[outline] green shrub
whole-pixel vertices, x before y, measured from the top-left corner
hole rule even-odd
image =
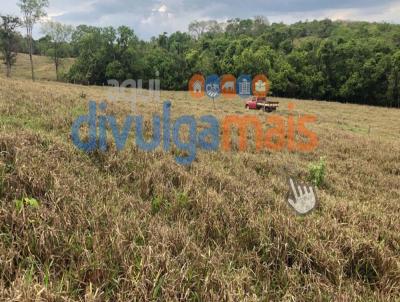
[[[313,163],[309,165],[309,178],[311,182],[315,185],[319,187],[324,181],[324,180],[326,173],[326,163],[324,158],[320,158],[319,162],[317,163]]]
[[[162,206],[164,202],[162,198],[158,196],[154,196],[151,202],[151,211],[153,215],[157,214],[161,209]]]
[[[21,212],[25,207],[38,208],[40,205],[39,201],[33,198],[22,198],[24,199],[15,200],[15,204],[17,211]]]
[[[190,204],[189,196],[185,193],[178,193],[177,196],[177,201],[178,207],[182,209],[186,209],[189,208]]]

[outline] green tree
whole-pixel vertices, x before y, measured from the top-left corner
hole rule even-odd
[[[0,50],[2,54],[3,60],[6,67],[6,76],[9,77],[11,76],[11,67],[15,64],[18,48],[18,44],[19,40],[16,30],[21,24],[19,18],[13,16],[7,15],[5,16],[1,16],[0,25]]]
[[[400,50],[393,54],[391,61],[391,70],[389,88],[389,96],[388,96],[392,101],[390,103],[396,106],[400,109]]]
[[[106,72],[108,64],[115,60],[116,48],[115,49],[117,34],[116,30],[110,27],[102,28],[87,26],[78,26],[77,30],[72,36],[72,46],[79,49],[79,54],[74,64],[69,71],[68,76],[70,81],[88,84],[103,84],[107,82]]]
[[[68,43],[70,42],[71,36],[73,32],[73,28],[72,26],[53,21],[48,21],[43,25],[42,31],[49,37],[50,41],[50,48],[47,50],[47,54],[51,56],[55,65],[56,73],[57,80],[59,80],[60,75],[59,74],[59,68],[62,63],[62,58],[65,58],[68,54]]]
[[[397,53],[399,48],[400,25],[382,23],[348,22],[326,20],[296,23],[291,25],[276,23],[270,24],[264,17],[256,17],[252,19],[235,19],[222,23],[214,21],[193,21],[189,27],[189,33],[177,32],[169,35],[165,33],[153,38],[149,42],[141,41],[134,36],[133,31],[127,28],[119,29],[79,26],[73,35],[71,45],[73,53],[78,58],[69,73],[70,79],[86,83],[101,84],[111,77],[120,80],[129,78],[144,79],[144,84],[159,71],[162,89],[186,89],[188,80],[193,73],[202,73],[206,76],[214,73],[220,75],[228,73],[238,76],[242,73],[252,74],[265,73],[271,81],[271,93],[277,96],[340,101],[385,106],[390,106],[399,101],[399,61]]]
[[[49,4],[49,0],[20,0],[18,4],[20,8],[23,15],[23,22],[26,29],[29,51],[31,67],[32,78],[33,82],[35,79],[33,59],[33,36],[32,36],[34,25],[43,17],[47,15],[45,11]]]

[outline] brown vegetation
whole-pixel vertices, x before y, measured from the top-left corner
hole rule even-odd
[[[104,100],[108,94],[103,88],[85,87],[56,83],[33,83],[29,81],[0,79],[0,301],[187,301],[344,301],[367,300],[395,301],[400,298],[400,122],[400,110],[313,101],[296,101],[296,114],[315,114],[319,121],[312,127],[319,135],[319,148],[311,154],[261,151],[201,153],[191,167],[180,166],[174,162],[174,151],[147,153],[137,150],[130,136],[128,148],[118,154],[113,147],[108,153],[95,152],[88,155],[76,149],[70,140],[70,127],[76,116],[87,113],[87,100]],[[317,161],[322,156],[326,157],[327,175],[318,192],[319,208],[310,215],[304,217],[296,216],[285,201],[289,175],[307,183],[309,164]],[[220,116],[246,112],[239,100],[221,101],[216,110],[210,100],[191,100],[186,93],[162,92],[162,99],[172,99],[174,116],[190,113],[198,116],[208,113]],[[128,105],[116,103],[109,105],[108,111],[121,117],[128,113]],[[142,105],[137,110],[147,116],[161,110],[161,104]],[[26,204],[21,208],[16,208],[15,199],[34,198],[40,202],[39,208]],[[288,100],[280,98],[281,106],[277,113],[286,116]],[[251,112],[262,117],[263,112]]]

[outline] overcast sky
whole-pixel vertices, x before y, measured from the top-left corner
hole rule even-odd
[[[154,0],[50,0],[50,6],[48,10],[49,17],[58,21],[74,25],[85,24],[101,26],[110,26],[127,25],[133,28],[137,35],[144,40],[163,32],[186,31],[189,23],[193,20],[204,20],[213,19],[223,21],[233,18],[249,18],[260,14],[266,17],[272,22],[292,23],[301,20],[308,20],[328,18],[335,19],[377,21],[384,21],[394,23],[400,23],[400,0],[280,0],[276,1],[268,0],[221,0],[217,1],[201,0],[166,0],[162,1]],[[18,0],[1,0],[0,14],[20,14],[17,5]],[[37,29],[35,35],[41,35]]]

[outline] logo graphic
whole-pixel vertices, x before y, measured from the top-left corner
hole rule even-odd
[[[270,87],[270,83],[266,75],[260,74],[253,79],[252,79],[251,75],[242,75],[236,80],[235,76],[231,74],[226,74],[220,77],[214,74],[209,76],[205,79],[201,74],[195,74],[189,82],[189,91],[194,98],[202,98],[205,94],[210,98],[215,99],[221,95],[227,99],[232,99],[237,95],[245,99],[252,96],[261,97],[267,97]]]
[[[228,74],[230,75],[226,75],[222,76],[221,81],[221,91],[223,96],[227,98],[231,98],[235,97],[236,93],[236,78],[232,75]]]
[[[255,92],[266,92],[266,83],[261,81],[260,79],[259,81],[255,83]]]
[[[242,98],[247,98],[251,96],[251,77],[248,75],[243,75],[241,76],[240,76],[237,82],[237,94]]]
[[[292,208],[300,215],[304,215],[310,212],[315,208],[317,200],[312,186],[306,187],[308,186],[302,186],[298,185],[296,190],[296,185],[292,178],[290,178],[289,181],[290,186],[291,194],[289,193],[288,201]]]
[[[203,86],[201,81],[196,81],[193,85],[193,89],[195,93],[201,93],[203,89]]]
[[[196,118],[192,115],[185,115],[172,119],[172,105],[171,101],[165,101],[161,113],[155,113],[147,121],[143,115],[128,115],[119,124],[116,116],[107,114],[107,102],[98,103],[90,100],[88,114],[79,116],[74,120],[71,130],[72,141],[77,148],[86,152],[91,152],[95,150],[106,152],[111,144],[114,144],[117,150],[125,149],[132,131],[136,134],[130,139],[134,139],[138,148],[143,151],[150,152],[160,147],[166,152],[170,152],[173,145],[179,152],[175,158],[177,163],[184,165],[190,165],[196,158],[198,150],[213,151],[221,150],[231,152],[238,147],[239,153],[250,149],[248,131],[252,130],[256,134],[253,141],[257,152],[264,150],[280,151],[286,148],[290,151],[311,152],[318,146],[318,135],[307,128],[306,124],[315,122],[317,117],[308,115],[296,117],[290,113],[287,119],[278,115],[268,116],[267,121],[269,127],[265,128],[263,124],[264,120],[255,115],[242,115],[234,114],[225,116],[221,120],[212,115],[206,115]],[[293,180],[291,180],[292,195],[289,199],[289,204],[300,214],[308,213],[315,207],[316,201],[313,189],[301,188],[297,192]],[[81,136],[82,126],[89,130],[88,136]],[[152,134],[145,130],[147,122],[151,124]],[[179,133],[189,130],[189,136],[184,138]],[[290,112],[294,108],[293,104],[288,107]],[[296,139],[295,132],[302,140]]]
[[[270,87],[269,81],[265,75],[257,75],[253,80],[252,84],[252,88],[254,96],[262,97],[266,97],[269,91]]]
[[[198,150],[213,151],[221,150],[228,152],[236,150],[243,152],[249,149],[249,131],[253,131],[255,135],[253,140],[256,151],[269,150],[279,151],[286,148],[290,151],[310,152],[316,149],[318,145],[318,135],[312,131],[305,125],[317,122],[317,117],[313,115],[293,115],[294,103],[288,105],[289,113],[287,118],[277,115],[268,116],[266,120],[268,126],[266,130],[263,124],[265,119],[250,114],[242,115],[237,113],[228,115],[220,119],[212,115],[204,115],[198,119],[192,115],[185,115],[172,119],[171,111],[172,103],[168,100],[164,102],[161,114],[154,113],[150,119],[145,121],[144,115],[129,115],[119,124],[116,116],[107,114],[107,102],[98,103],[90,100],[88,114],[78,116],[74,121],[71,128],[71,136],[73,144],[79,149],[89,153],[95,150],[106,152],[110,146],[110,141],[119,151],[125,148],[131,132],[135,132],[134,139],[139,150],[149,152],[161,147],[166,152],[171,151],[172,145],[181,152],[175,158],[177,163],[184,165],[190,165],[196,158]],[[206,95],[213,99],[215,109],[214,98],[219,96],[222,92],[235,95],[232,91],[239,91],[241,97],[251,96],[252,88],[252,81],[250,76],[241,76],[235,84],[235,76],[229,75],[221,77],[221,82],[217,75],[212,75],[205,80],[201,74],[195,74],[188,83],[190,94],[197,99]],[[115,80],[110,80],[108,84],[114,86],[109,88],[110,98],[115,101],[121,99],[132,102],[134,108],[137,95],[143,100],[160,100],[160,79],[149,79],[149,88],[146,96],[142,87],[142,80],[126,80],[121,85]],[[291,179],[292,196],[287,202],[300,214],[306,214],[316,206],[316,197],[312,188],[304,187],[304,191],[299,185],[297,192],[294,183]],[[266,77],[257,79],[253,89],[264,93],[268,91],[269,87]],[[82,126],[89,130],[86,136],[81,136]],[[146,129],[148,123],[152,124],[152,136]],[[183,138],[180,134],[181,131],[189,131],[188,135]],[[125,90],[130,97],[125,98]]]
[[[220,80],[218,76],[216,75],[211,75],[207,77],[206,82],[206,92],[207,96],[213,99],[218,97],[220,94]]]
[[[189,85],[188,90],[192,97],[195,98],[200,98],[204,97],[205,93],[205,81],[204,77],[200,74],[196,74],[194,75],[193,75],[189,82]]]

